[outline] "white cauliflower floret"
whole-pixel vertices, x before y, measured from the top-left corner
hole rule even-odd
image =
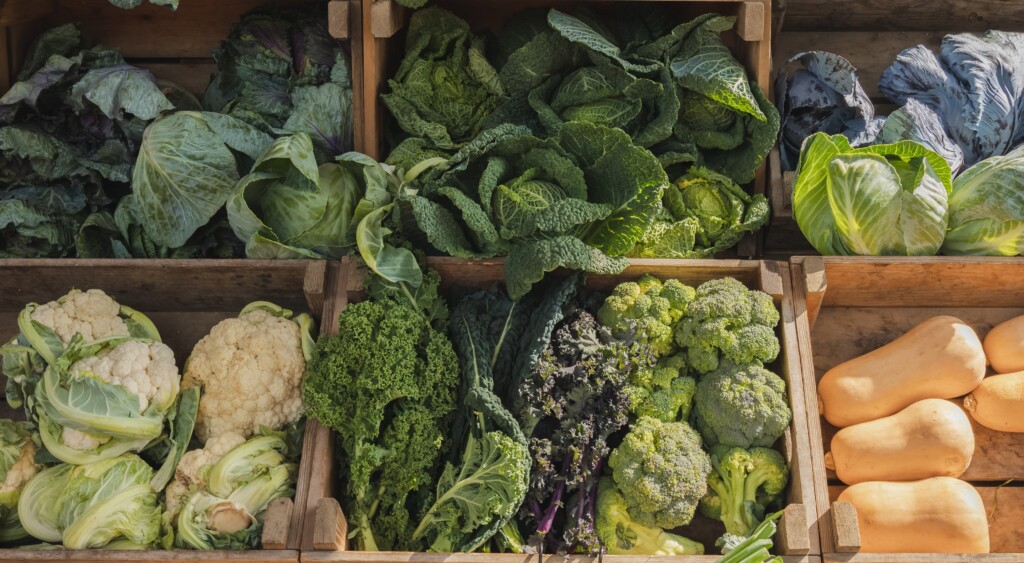
[[[166,503],[166,510],[171,520],[175,519],[189,496],[192,490],[205,488],[205,476],[202,468],[214,465],[226,454],[239,445],[245,442],[245,438],[237,434],[224,434],[208,440],[203,449],[190,451],[183,455],[175,471],[175,478],[167,487],[165,491]]]
[[[66,295],[63,302],[52,301],[36,308],[31,314],[31,319],[50,328],[57,334],[65,347],[76,334],[81,334],[86,342],[92,342],[118,336],[129,336],[129,328],[120,316],[120,305],[101,290],[93,289],[84,292],[74,289]]]
[[[64,426],[61,430],[61,442],[68,447],[80,451],[90,451],[99,447],[110,440],[110,437],[99,436]]]
[[[34,460],[36,453],[36,448],[34,443],[30,440],[26,440],[21,450],[21,454],[17,461],[9,468],[5,480],[0,483],[0,495],[21,489],[29,480],[37,474],[41,467],[35,464]]]
[[[238,317],[222,321],[196,345],[189,360],[182,384],[183,388],[203,386],[195,433],[204,443],[214,437],[230,433],[247,438],[256,434],[262,426],[277,430],[298,420],[303,415],[301,386],[306,364],[302,346],[301,330],[295,322],[258,309]]]
[[[127,341],[115,347],[105,354],[82,359],[71,366],[70,373],[74,376],[89,376],[124,388],[138,396],[141,412],[145,412],[151,404],[157,404],[159,412],[165,412],[173,403],[179,391],[180,379],[173,352],[167,345],[157,342]]]

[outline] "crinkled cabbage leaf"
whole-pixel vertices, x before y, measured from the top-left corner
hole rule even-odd
[[[950,211],[949,229],[942,248],[943,254],[960,255],[989,255],[1016,256],[1024,253],[1024,147],[1019,147],[1007,155],[991,157],[969,168],[954,181],[949,203]]]

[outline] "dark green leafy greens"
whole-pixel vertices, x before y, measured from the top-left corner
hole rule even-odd
[[[44,32],[30,49],[18,81],[0,100],[0,257],[58,257],[76,254],[76,235],[90,213],[111,210],[114,203],[125,192],[132,173],[132,165],[147,123],[174,108],[149,72],[126,64],[117,51],[89,45],[76,26],[69,24]]]
[[[142,4],[143,0],[108,0],[111,4],[119,8],[126,9],[131,9],[137,7]],[[173,10],[177,10],[180,0],[148,0],[151,4],[168,7]]]
[[[312,139],[319,162],[326,162],[351,150],[353,135],[352,112],[352,86],[347,54],[341,42],[331,37],[320,10],[282,10],[266,9],[246,14],[214,54],[218,67],[204,98],[206,109],[235,117],[270,135],[305,133]]]

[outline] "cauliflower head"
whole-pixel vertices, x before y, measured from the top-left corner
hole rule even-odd
[[[19,521],[17,507],[22,489],[42,468],[34,462],[37,447],[31,436],[30,425],[26,422],[16,422],[4,419],[0,421],[0,544],[20,539],[27,536]]]
[[[74,289],[58,300],[49,302],[34,308],[29,315],[32,320],[52,329],[66,346],[76,334],[81,334],[87,343],[113,337],[130,335],[128,325],[121,317],[121,306],[103,291],[98,289],[83,291]]]
[[[781,348],[774,331],[780,317],[771,296],[763,292],[749,289],[740,282],[732,278],[722,278],[706,282],[697,288],[695,297],[675,329],[675,343],[685,349],[689,366],[701,374],[715,370],[723,357],[736,364],[757,363],[767,363],[775,360]]]
[[[219,461],[229,452],[246,441],[244,437],[238,434],[229,433],[217,436],[207,441],[203,448],[187,452],[182,457],[175,471],[174,479],[165,490],[166,508],[167,518],[171,521],[175,520],[192,492],[206,488],[206,479],[210,468]]]
[[[715,370],[705,375],[699,380],[693,406],[693,417],[695,425],[709,446],[724,444],[741,448],[756,446],[769,447],[782,435],[789,424],[792,414],[788,405],[785,382],[777,375],[758,364],[738,365],[725,361]]]
[[[699,434],[685,422],[663,422],[651,417],[641,417],[632,427],[619,446],[611,454],[608,461],[616,487],[621,491],[633,520],[644,526],[670,529],[690,523],[701,498],[707,493],[707,478],[713,467],[708,455],[702,448]]]
[[[195,347],[187,363],[183,381],[183,388],[203,386],[196,426],[195,435],[204,443],[220,435],[235,434],[247,438],[258,433],[262,427],[278,430],[299,420],[303,413],[301,387],[312,346],[310,321],[307,314],[292,318],[291,312],[269,304],[258,303],[248,306],[239,317],[221,321]]]
[[[84,358],[74,363],[70,369],[70,374],[75,377],[92,377],[113,385],[126,389],[138,397],[140,412],[146,412],[152,405],[158,413],[169,410],[179,392],[180,378],[173,352],[169,346],[160,342],[148,342],[136,340],[128,340],[103,354]]]
[[[632,333],[637,333],[640,341],[650,345],[658,357],[670,355],[677,349],[673,337],[673,328],[686,311],[695,294],[695,290],[672,278],[664,282],[650,275],[646,275],[635,282],[625,282],[616,287],[598,311],[597,316],[599,322],[612,330],[613,334],[619,338]]]

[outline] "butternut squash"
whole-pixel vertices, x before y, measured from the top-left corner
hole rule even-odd
[[[980,425],[1002,432],[1024,432],[1024,371],[988,376],[975,390],[964,399],[964,407]]]
[[[831,440],[831,451],[826,456],[826,467],[835,470],[840,480],[849,485],[867,481],[910,481],[940,476],[958,477],[966,471],[974,452],[974,434],[969,418],[957,404],[941,399],[926,399],[913,404],[893,415],[843,428]]]
[[[851,503],[856,509],[861,538],[861,553],[988,553],[990,549],[987,515],[980,495],[969,483],[950,477],[935,477],[919,481],[907,482],[866,482],[853,485],[842,491],[837,500]]]
[[[1008,373],[1024,371],[1024,316],[1019,316],[1002,323],[993,328],[986,336],[984,342],[984,349],[989,362],[997,373]]]
[[[971,391],[980,383],[986,372],[985,354],[980,340],[972,328],[955,317],[939,316],[926,320],[897,339],[867,354],[841,364],[828,371],[819,382],[818,393],[825,418],[834,426],[844,427],[888,416],[922,399],[959,397]]]

